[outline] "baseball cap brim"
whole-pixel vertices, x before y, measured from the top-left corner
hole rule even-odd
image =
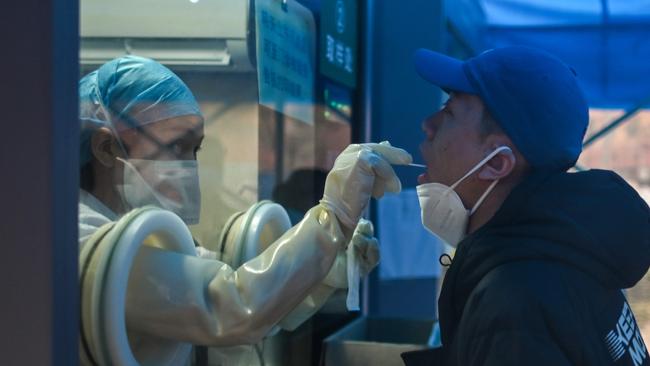
[[[463,61],[450,57],[440,53],[425,49],[420,49],[415,53],[414,60],[417,73],[425,80],[439,87],[447,92],[462,92],[472,94],[477,94],[477,91],[473,88],[468,79],[463,68]]]

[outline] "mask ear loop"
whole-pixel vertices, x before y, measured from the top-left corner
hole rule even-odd
[[[477,201],[475,205],[472,208],[469,213],[470,216],[475,213],[475,212],[482,203],[484,200],[488,195],[495,187],[499,181],[499,179],[498,179],[494,181],[493,181],[488,188],[483,194]]]
[[[461,182],[474,173],[479,169],[486,163],[499,153],[506,150],[511,151],[511,149],[507,146],[500,146],[488,155],[471,169],[467,173],[451,186],[452,189],[455,189]]]
[[[107,127],[109,128],[113,135],[119,147],[123,152],[126,159],[123,159],[120,157],[116,156],[117,160],[122,162],[124,166],[134,170],[139,175],[140,175],[137,171],[134,166],[127,161],[128,157],[128,153],[123,143],[120,138],[116,128],[112,120],[110,111],[105,105],[100,91],[98,85],[94,85],[94,91],[97,98],[97,102],[100,109],[106,120]],[[128,210],[130,207],[129,203],[125,199],[123,192],[120,194],[118,189],[118,195],[122,202],[122,206]],[[139,179],[143,179],[141,175]],[[147,187],[150,189],[152,187]]]
[[[474,173],[484,165],[495,156],[503,151],[513,151],[507,146],[500,146],[488,155],[471,169],[462,177],[449,188],[454,190],[461,182]],[[495,187],[499,180],[497,179],[492,183],[479,199],[472,209],[470,211],[470,216],[474,213],[487,196]]]
[[[470,216],[475,213],[478,208],[483,202],[488,195],[495,187],[499,181],[499,179],[494,180],[483,194],[477,201],[470,211]],[[479,167],[486,163],[495,156],[499,153],[503,151],[513,151],[509,147],[505,146],[501,146],[494,151],[490,154],[480,163]]]
[[[107,107],[104,103],[101,93],[97,85],[95,85],[94,89],[99,107],[101,110],[103,115],[105,116],[108,127],[111,131],[116,140],[117,144],[124,154],[125,158],[128,159],[128,154],[126,149],[119,135],[111,117],[111,113]]]

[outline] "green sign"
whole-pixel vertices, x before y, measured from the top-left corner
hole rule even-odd
[[[342,84],[352,88],[356,87],[357,55],[357,4],[356,0],[324,0],[322,4],[320,38],[320,70],[322,74]]]

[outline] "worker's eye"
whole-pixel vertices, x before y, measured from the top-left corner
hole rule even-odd
[[[181,143],[177,142],[173,142],[164,146],[164,147],[165,148],[160,151],[172,158],[176,158],[176,159],[180,158],[187,149],[184,149],[183,145]]]
[[[182,155],[183,153],[183,147],[180,143],[176,143],[171,146],[171,150],[174,155],[177,156],[177,157]]]

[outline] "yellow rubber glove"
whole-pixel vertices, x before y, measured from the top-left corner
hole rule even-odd
[[[359,279],[366,276],[379,263],[379,252],[377,240],[374,236],[372,222],[361,218],[347,247],[339,249],[335,261],[325,279],[287,316],[283,319],[280,325],[283,329],[290,330],[295,329],[319,310],[334,292],[341,289],[348,289],[347,305],[349,310],[358,310]],[[351,267],[359,268],[358,276],[350,276]]]
[[[393,147],[387,142],[349,145],[337,158],[332,169],[328,175],[326,180],[323,198],[320,202],[337,216],[340,222],[351,231],[356,225],[369,202],[370,197],[380,198],[387,192],[398,193],[401,189],[401,184],[390,164],[406,165],[412,162],[411,154],[402,149]]]

